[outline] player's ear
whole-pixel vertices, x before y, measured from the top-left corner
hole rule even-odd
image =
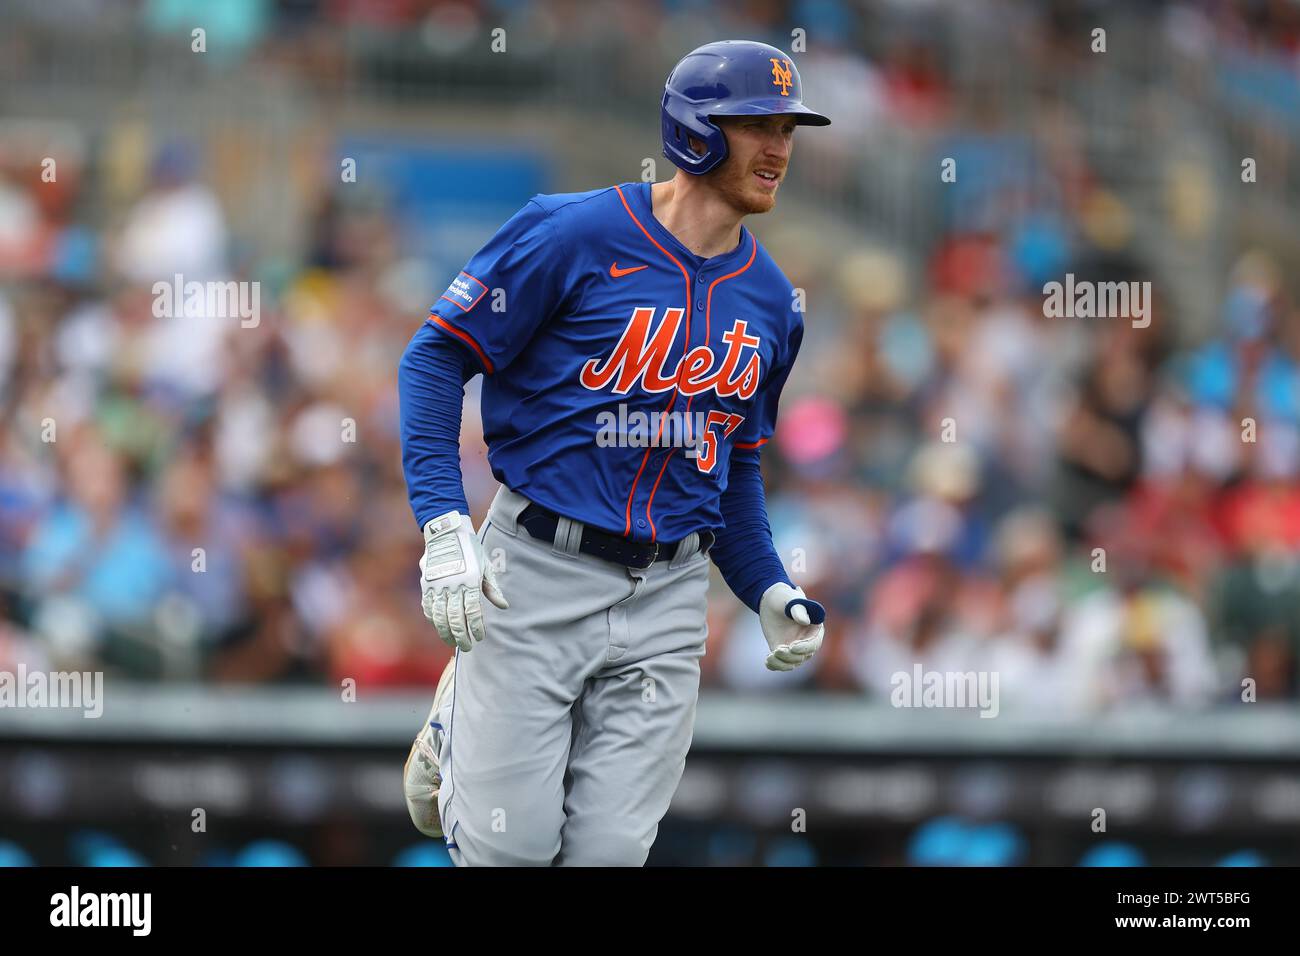
[[[695,153],[702,156],[706,150],[704,143],[695,137],[688,135],[688,144],[690,149]]]

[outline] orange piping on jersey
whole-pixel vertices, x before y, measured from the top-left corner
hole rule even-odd
[[[495,371],[491,362],[475,340],[467,333],[456,328],[436,314],[431,313],[428,320],[445,329],[468,344],[478,356],[487,373],[491,374]]]
[[[659,243],[650,234],[631,209],[622,191],[620,186],[614,186],[628,215],[649,241],[681,271],[686,285],[686,325],[682,365],[685,366],[685,355],[689,349],[690,341],[691,293],[690,275],[680,262]],[[631,534],[631,506],[634,496],[652,449],[657,446],[668,413],[677,399],[681,377],[679,369],[678,384],[674,388],[667,406],[660,420],[659,432],[654,443],[647,447],[628,497],[625,512],[625,536]],[[651,542],[656,541],[657,533],[647,505],[647,516],[651,529]]]
[[[770,439],[764,438],[755,442],[749,443],[737,443],[733,446],[735,449],[746,450],[751,450],[756,449],[767,443]]]
[[[756,256],[756,240],[751,234],[751,254],[746,264],[730,274],[715,279],[710,285],[706,299],[706,330],[705,345],[709,343],[711,336],[710,314],[711,310],[711,298],[715,287],[725,281],[741,274],[751,266]],[[650,510],[654,496],[665,472],[668,462],[673,456],[669,454],[665,457],[647,502],[646,513],[649,520]],[[690,407],[693,400],[693,394],[688,399],[686,410],[685,420],[690,423]],[[679,387],[687,365],[684,358],[679,371],[678,383]],[[660,429],[661,433],[665,419],[661,419]],[[689,338],[687,343],[689,347]]]

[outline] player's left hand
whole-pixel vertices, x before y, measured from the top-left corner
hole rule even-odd
[[[779,581],[767,589],[760,601],[759,616],[762,629],[771,651],[766,661],[767,669],[788,672],[811,658],[821,646],[823,640],[825,611],[821,605],[807,598],[802,589]]]

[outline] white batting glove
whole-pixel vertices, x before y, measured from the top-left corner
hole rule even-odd
[[[766,661],[767,668],[776,671],[790,671],[811,658],[821,646],[823,640],[825,611],[820,604],[807,598],[802,589],[793,587],[783,582],[779,582],[766,589],[760,602],[759,613],[760,623],[771,652]],[[792,600],[804,603],[791,604]]]
[[[484,597],[501,610],[508,609],[508,604],[496,581],[495,572],[486,558],[469,518],[458,512],[449,512],[428,522],[424,529],[425,549],[420,561],[423,612],[444,642],[466,652],[471,650],[474,642],[485,638],[480,598]]]

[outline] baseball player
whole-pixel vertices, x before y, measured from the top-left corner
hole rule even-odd
[[[710,557],[735,595],[759,616],[773,670],[789,670],[807,661],[822,644],[824,610],[794,586],[772,544],[759,465],[761,448],[773,434],[779,396],[799,350],[803,328],[790,283],[741,221],[772,209],[789,161],[796,126],[830,123],[803,104],[800,77],[789,55],[760,42],[710,42],[686,56],[669,75],[662,102],[663,150],[680,171],[668,183],[629,183],[583,193],[534,196],[467,264],[437,301],[401,357],[399,383],[403,461],[410,500],[426,545],[420,565],[424,614],[456,652],[438,685],[430,714],[413,745],[404,772],[405,797],[416,828],[445,842],[456,865],[643,865],[679,781],[692,735],[706,625]],[[482,372],[482,419],[492,472],[502,485],[480,530],[472,526],[458,468],[463,384]]]

